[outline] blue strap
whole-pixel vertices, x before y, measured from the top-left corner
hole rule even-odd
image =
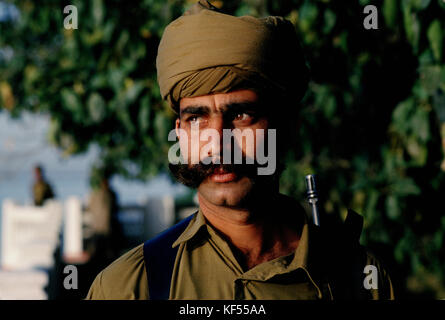
[[[168,300],[170,291],[171,279],[178,247],[172,248],[172,245],[186,228],[194,215],[193,214],[172,227],[168,229],[152,239],[145,242],[143,248],[144,258],[149,290],[149,298],[152,300]]]

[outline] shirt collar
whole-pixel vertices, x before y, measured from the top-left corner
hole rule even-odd
[[[173,244],[172,246],[173,248],[191,239],[197,234],[200,229],[206,226],[207,226],[204,215],[203,214],[201,210],[199,209],[198,211],[194,213],[194,216],[187,227],[184,231],[177,239]]]

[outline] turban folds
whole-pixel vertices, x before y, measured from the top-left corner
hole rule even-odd
[[[181,98],[228,92],[236,89],[247,88],[277,93],[299,100],[307,89],[308,71],[293,24],[281,17],[254,18],[250,16],[236,17],[219,12],[207,2],[200,2],[167,26],[161,40],[156,61],[158,80],[162,97],[168,101],[176,109]]]

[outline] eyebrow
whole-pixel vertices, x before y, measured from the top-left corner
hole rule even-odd
[[[228,112],[232,113],[235,112],[256,111],[261,112],[262,110],[261,104],[258,102],[252,102],[248,101],[246,102],[237,102],[229,103],[223,106],[221,111],[225,113]],[[188,114],[201,115],[210,114],[211,110],[208,106],[198,105],[190,105],[179,111],[181,116]]]
[[[259,112],[262,110],[261,105],[259,102],[237,102],[233,103],[230,103],[224,106],[224,112],[228,112],[232,113],[239,112],[252,111]]]
[[[192,106],[188,106],[181,110],[180,111],[180,117],[184,116],[182,115],[191,114],[200,115],[209,114],[210,112],[210,108],[206,106],[196,105],[190,105]]]

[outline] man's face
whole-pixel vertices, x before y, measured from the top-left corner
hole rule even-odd
[[[194,171],[199,195],[214,205],[234,207],[243,207],[249,197],[253,195],[258,188],[268,188],[258,181],[263,180],[258,176],[255,164],[246,164],[246,158],[256,162],[257,148],[265,145],[270,122],[267,116],[257,94],[251,90],[240,90],[231,92],[181,99],[180,104],[179,117],[176,122],[176,128],[182,155],[187,161],[187,170]],[[234,157],[236,150],[242,154],[243,164],[236,163]],[[224,139],[224,135],[228,132],[237,132],[232,139]],[[226,153],[227,149],[232,152]]]
[[[41,181],[42,179],[42,173],[40,168],[35,168],[34,171],[34,176],[36,181]]]

